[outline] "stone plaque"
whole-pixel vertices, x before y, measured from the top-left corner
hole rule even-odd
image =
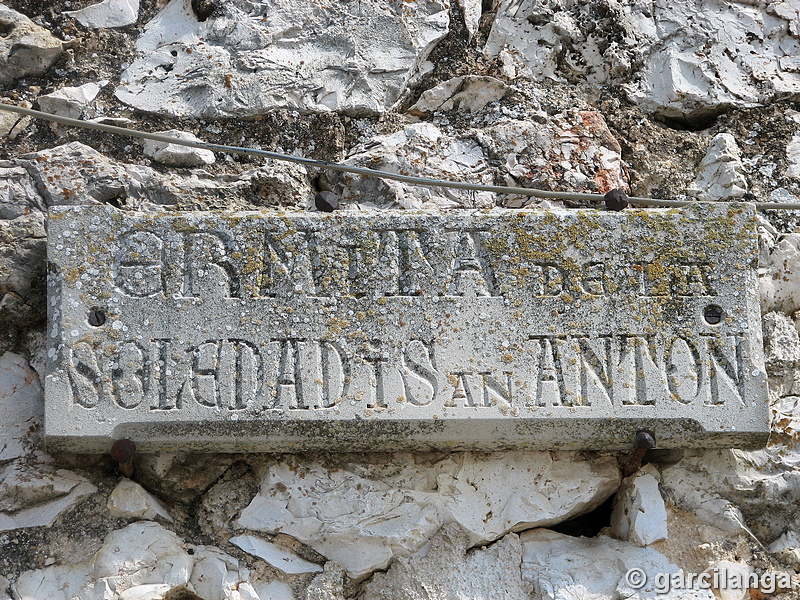
[[[46,438],[50,449],[104,453],[115,439],[132,438],[141,450],[251,451],[448,449],[631,449],[637,429],[653,429],[660,447],[756,447],[766,443],[768,412],[755,265],[757,258],[755,211],[750,204],[697,204],[686,208],[608,212],[591,210],[415,212],[397,211],[318,213],[127,213],[103,205],[52,208],[49,227],[49,366],[46,382]]]

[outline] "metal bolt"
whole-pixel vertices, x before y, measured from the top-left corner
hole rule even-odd
[[[133,459],[136,449],[136,444],[132,441],[128,439],[120,439],[114,443],[110,451],[111,457],[118,462],[122,473],[128,477],[132,477],[134,468],[133,463]]]
[[[635,436],[637,448],[642,449],[651,449],[656,447],[656,438],[654,432],[646,429],[642,429],[637,431]]]
[[[607,210],[620,211],[627,207],[628,207],[628,195],[621,189],[617,188],[610,191],[604,195],[604,199]]]
[[[712,304],[705,307],[704,312],[704,317],[707,323],[713,325],[719,324],[722,320],[723,314],[723,310],[717,305]]]
[[[105,313],[101,310],[92,310],[89,314],[88,321],[91,326],[97,327],[101,326],[105,323],[106,319]]]
[[[653,431],[645,429],[636,431],[635,438],[636,449],[628,462],[623,466],[623,475],[627,477],[633,474],[640,468],[645,455],[647,451],[656,447],[656,437]]]

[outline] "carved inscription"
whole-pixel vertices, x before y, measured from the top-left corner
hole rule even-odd
[[[510,368],[499,370],[450,371],[436,368],[433,343],[413,340],[391,352],[381,351],[377,342],[354,354],[333,342],[296,339],[273,340],[260,344],[239,339],[208,340],[189,348],[172,340],[129,341],[93,348],[84,341],[70,348],[69,371],[74,403],[90,409],[103,402],[134,410],[143,403],[151,410],[178,410],[190,404],[235,411],[249,408],[283,410],[325,410],[350,399],[374,410],[394,405],[485,408],[503,404],[510,407],[567,407],[696,404],[708,406],[742,405],[746,378],[744,355],[749,352],[747,337],[702,335],[687,337],[609,335],[596,338],[557,336],[534,336],[524,345],[524,363],[533,367],[529,373]]]
[[[265,233],[256,238],[257,250],[250,239],[238,241],[218,232],[184,231],[179,251],[165,252],[165,241],[152,231],[129,232],[123,236],[112,269],[117,292],[134,297],[178,297],[272,298],[299,295],[310,297],[439,296],[507,296],[512,286],[523,285],[533,297],[556,297],[577,294],[595,296],[632,292],[641,297],[710,297],[716,295],[712,266],[708,263],[697,262],[674,264],[610,264],[592,260],[567,266],[553,262],[544,262],[490,261],[485,252],[486,240],[492,238],[491,232],[477,229],[445,230],[439,243],[424,242],[426,232],[410,229],[371,231],[367,238],[333,246],[323,244],[313,232],[299,232],[291,237],[291,250],[273,234]]]
[[[495,211],[442,215],[412,212],[308,214],[227,214],[123,215],[108,207],[65,207],[54,210],[49,238],[52,294],[49,330],[51,369],[47,379],[48,410],[67,419],[48,417],[49,437],[61,440],[84,435],[69,430],[68,422],[103,437],[141,423],[195,428],[204,440],[214,439],[214,422],[235,422],[250,431],[260,423],[329,423],[298,447],[319,448],[345,431],[358,449],[409,449],[424,429],[438,436],[431,447],[470,448],[473,432],[479,447],[549,447],[535,436],[545,431],[567,431],[570,422],[603,423],[605,433],[590,438],[592,447],[629,446],[630,431],[664,422],[666,444],[693,445],[680,428],[748,445],[747,431],[765,430],[765,383],[754,270],[757,247],[752,208],[713,205],[674,211],[603,213],[595,211]],[[359,439],[357,423],[388,423],[383,446]],[[277,430],[271,429],[252,448],[282,451]],[[694,229],[681,238],[681,224]]]

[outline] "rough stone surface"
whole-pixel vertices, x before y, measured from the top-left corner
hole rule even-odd
[[[76,87],[65,87],[46,95],[41,96],[37,99],[40,109],[44,112],[75,119],[81,118],[87,108],[97,96],[105,82],[100,82],[101,86],[95,83],[89,83]]]
[[[660,472],[653,465],[648,465],[624,480],[615,498],[611,521],[611,534],[618,539],[632,542],[640,546],[647,546],[653,543],[667,538],[667,513],[659,489]]]
[[[456,524],[446,526],[433,538],[425,556],[397,558],[386,573],[377,573],[365,587],[364,600],[447,600],[451,598],[482,598],[501,597],[505,600],[527,600],[530,596],[530,588],[522,580],[519,569],[522,561],[522,547],[516,534],[509,534],[490,546],[467,552],[469,538]]]
[[[114,489],[110,495],[107,503],[108,511],[112,516],[119,517],[152,520],[158,516],[169,521],[174,520],[162,503],[136,483],[128,479],[123,479]]]
[[[399,174],[435,179],[459,180],[488,185],[494,184],[494,178],[483,150],[475,140],[462,138],[453,139],[431,123],[417,123],[393,134],[379,136],[356,148],[344,163],[355,166],[367,167]],[[330,176],[345,202],[374,205],[383,208],[401,207],[406,209],[431,208],[488,208],[496,205],[495,193],[481,191],[420,187],[405,183],[386,179],[364,178],[354,174],[344,173]]]
[[[236,524],[251,530],[291,535],[347,569],[351,576],[358,577],[387,566],[393,556],[410,554],[419,551],[444,522],[455,522],[467,533],[470,546],[495,541],[507,533],[537,526],[546,526],[590,511],[610,496],[619,484],[618,466],[607,457],[576,464],[567,453],[545,453],[512,452],[483,455],[470,453],[455,454],[443,460],[421,461],[410,455],[393,455],[388,467],[373,466],[367,471],[357,463],[328,468],[317,462],[286,462],[266,467],[259,493],[242,513]]]
[[[744,172],[740,151],[733,136],[727,133],[722,133],[714,137],[711,141],[706,155],[701,162],[698,176],[690,190],[701,200],[708,201],[728,201],[742,198],[747,191],[748,187]]]
[[[45,29],[37,25],[24,15],[4,5],[0,5],[0,61],[0,88],[7,87],[17,79],[27,76],[44,74],[61,56],[63,43],[52,35]]]
[[[70,600],[74,598],[113,598],[121,600],[136,600],[142,598],[163,598],[165,593],[182,589],[208,600],[260,600],[248,580],[248,569],[240,569],[236,560],[215,548],[201,546],[187,547],[175,534],[150,521],[141,521],[112,532],[106,538],[104,545],[87,561],[74,564],[51,566],[43,569],[25,572],[15,582],[12,589],[19,600]]]
[[[416,103],[411,107],[410,112],[429,113],[437,111],[448,111],[453,109],[475,111],[482,109],[488,104],[500,100],[507,92],[507,87],[502,81],[492,77],[468,76],[463,76],[448,80],[424,92]]]
[[[679,567],[671,563],[660,553],[650,548],[642,548],[631,543],[618,541],[601,535],[594,538],[576,538],[544,529],[534,529],[520,534],[523,549],[522,566],[522,577],[533,584],[534,597],[544,600],[560,600],[574,597],[584,600],[643,600],[655,598],[666,600],[715,600],[709,589],[685,589],[665,590],[658,595],[658,574],[680,573]],[[639,569],[646,581],[638,587],[639,580],[627,580],[626,575],[631,569]]]
[[[621,85],[645,110],[670,117],[695,117],[719,111],[728,105],[749,106],[800,90],[800,71],[796,58],[800,51],[796,29],[797,9],[782,9],[791,3],[722,3],[712,0],[674,5],[660,2],[634,4],[573,1],[556,3],[543,0],[502,0],[484,51],[500,58],[508,75],[526,75],[536,79]]]
[[[239,0],[219,4],[209,18],[198,20],[188,0],[172,0],[149,25],[136,44],[138,57],[123,73],[116,95],[121,101],[139,109],[181,116],[252,116],[276,108],[291,108],[306,111],[342,111],[357,114],[383,112],[395,103],[436,44],[448,31],[449,19],[447,1],[414,1],[401,4],[384,0],[355,4],[290,2],[271,0],[255,3]],[[377,35],[382,43],[374,43]]]
[[[184,146],[176,144],[168,144],[151,140],[144,140],[144,154],[151,157],[156,161],[163,164],[180,167],[187,167],[213,164],[216,160],[213,152],[209,150]],[[175,130],[156,132],[156,133],[184,140],[196,142],[200,141],[194,134]]]
[[[314,573],[323,572],[323,567],[305,560],[275,544],[250,535],[240,535],[230,539],[230,542],[249,554],[259,557],[275,568],[287,574]]]
[[[0,439],[0,462],[4,463],[23,456],[32,451],[43,422],[43,391],[37,375],[29,366],[23,357],[10,352],[5,352],[0,357],[0,425],[2,432]]]
[[[534,119],[499,119],[487,126],[473,129],[461,135],[429,122],[413,124],[393,133],[372,137],[354,149],[345,162],[353,166],[366,167],[410,176],[544,189],[607,193],[611,189],[627,187],[625,169],[621,159],[619,146],[599,112],[573,110],[550,117],[541,115]],[[532,203],[532,198],[509,195],[499,197],[492,192],[422,187],[396,181],[362,177],[349,174],[332,174],[327,177],[346,202],[384,208],[457,208],[490,207],[501,202],[506,206],[517,207]],[[421,101],[427,101],[424,93]]]
[[[66,14],[74,18],[86,27],[95,28],[121,27],[135,23],[137,19],[139,10],[139,0],[103,0],[103,1],[86,7],[76,11],[65,11]]]
[[[45,219],[41,214],[34,213],[17,217],[11,220],[0,220],[0,326],[6,326],[6,333],[20,325],[39,322],[46,315],[44,281],[46,248]]]
[[[0,532],[28,527],[50,526],[59,515],[98,489],[83,477],[62,469],[57,470],[42,468],[35,469],[18,462],[3,468],[0,483]]]
[[[47,383],[46,435],[52,448],[103,452],[117,436],[133,438],[141,451],[168,450],[178,439],[185,449],[244,451],[335,448],[340,450],[558,448],[628,448],[636,431],[649,422],[657,423],[661,447],[702,447],[710,444],[761,445],[767,432],[765,376],[758,333],[755,275],[751,269],[725,270],[726,265],[753,263],[757,249],[752,212],[745,206],[719,205],[649,213],[646,226],[638,213],[496,212],[458,216],[332,214],[127,216],[109,207],[75,207],[51,212],[49,247],[53,309],[49,327],[52,357]],[[89,314],[100,310],[104,320],[93,324]],[[681,333],[688,322],[703,334]],[[680,418],[693,420],[691,433]],[[605,421],[614,406],[616,421]],[[716,322],[702,315],[715,310]]]
[[[138,19],[122,27],[91,27],[65,12],[86,9],[129,21],[131,15],[99,0],[2,0],[1,5],[26,16],[0,21],[0,102],[29,107],[57,91],[111,81],[83,111],[84,117],[145,131],[181,130],[213,143],[258,148],[336,162],[360,155],[362,166],[399,165],[410,174],[602,194],[619,186],[629,195],[691,201],[702,191],[743,192],[742,201],[800,202],[800,111],[796,82],[800,19],[796,2],[619,2],[615,0],[508,2],[395,3],[392,31],[421,42],[400,57],[397,40],[373,18],[381,3],[349,0],[333,3],[187,0],[159,18],[169,0],[140,0]],[[6,287],[0,298],[0,473],[7,517],[46,512],[80,476],[99,489],[62,511],[48,526],[25,527],[29,518],[0,533],[0,600],[20,599],[11,589],[22,573],[59,568],[62,580],[26,596],[32,600],[72,598],[120,600],[258,599],[283,600],[358,600],[375,571],[353,578],[314,541],[327,534],[358,557],[350,571],[384,569],[423,556],[443,523],[456,522],[479,547],[538,524],[580,536],[551,561],[560,600],[586,600],[574,583],[626,571],[620,562],[604,563],[600,550],[584,551],[589,542],[609,549],[608,502],[592,509],[620,486],[616,463],[630,465],[632,443],[620,451],[480,455],[442,451],[435,454],[197,454],[176,443],[163,453],[136,452],[132,479],[167,505],[174,521],[157,520],[175,532],[199,569],[177,588],[159,578],[127,588],[117,576],[74,575],[131,517],[113,517],[106,502],[123,475],[109,455],[46,454],[42,442],[42,391],[47,359],[43,252],[47,203],[108,204],[157,216],[172,210],[314,210],[314,196],[326,191],[340,201],[337,211],[365,215],[400,203],[445,211],[428,198],[443,197],[456,211],[474,200],[409,186],[396,192],[353,180],[349,198],[343,198],[341,181],[319,170],[217,152],[215,164],[186,168],[152,162],[136,139],[0,113],[0,279]],[[800,320],[799,211],[765,210],[758,214],[759,268],[771,428],[768,447],[759,452],[682,450],[683,460],[671,467],[659,461],[670,538],[648,545],[685,572],[701,573],[724,560],[762,572],[792,572],[799,568],[800,368],[796,330]],[[243,511],[257,500],[267,473],[280,473],[271,491],[287,485],[285,525],[302,533],[247,531],[237,523]],[[239,535],[255,535],[320,566],[324,572],[288,575],[228,542]],[[385,149],[380,140],[424,123],[442,133],[433,145],[422,136]],[[137,540],[118,538],[142,556],[152,543],[168,563],[170,547],[159,529]],[[453,588],[463,593],[473,579],[501,580],[509,565],[485,563]],[[453,161],[449,143],[478,149],[484,171]],[[406,70],[389,74],[365,70],[365,44],[383,69],[386,57],[398,57]],[[416,570],[417,591],[440,590],[450,565],[435,573]],[[513,36],[508,23],[531,30],[495,55],[486,37]],[[135,83],[150,113],[122,103],[114,93]],[[797,600],[800,578],[793,589],[749,594],[748,600]],[[496,195],[485,206],[530,207],[538,199]],[[540,202],[542,208],[604,207],[594,201]],[[264,77],[277,82],[278,100],[248,83]],[[316,93],[340,92],[333,110],[318,106]],[[505,89],[502,97],[484,104],[483,83]],[[412,110],[416,101],[433,96],[431,112]],[[402,24],[427,24],[419,34],[401,32]],[[34,46],[10,48],[31,32]],[[351,517],[352,505],[365,508],[357,520]],[[150,39],[148,49],[136,50],[139,39]],[[264,56],[264,69],[248,72]],[[276,51],[287,60],[270,63]],[[252,20],[266,8],[266,21]],[[645,458],[662,461],[665,451]]]

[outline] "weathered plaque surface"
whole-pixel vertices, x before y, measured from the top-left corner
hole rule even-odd
[[[46,438],[51,449],[104,453],[115,439],[131,438],[141,450],[253,451],[447,449],[629,449],[639,428],[654,430],[660,447],[757,446],[766,442],[768,417],[755,266],[757,247],[754,208],[748,204],[698,204],[684,209],[632,210],[616,213],[590,210],[421,212],[401,211],[318,213],[129,213],[102,206],[61,207],[51,210],[49,230],[49,369],[46,381]]]

